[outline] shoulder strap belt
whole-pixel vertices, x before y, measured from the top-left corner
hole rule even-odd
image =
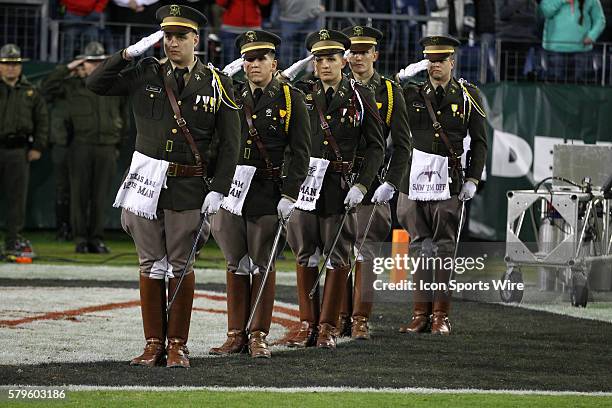
[[[253,112],[250,106],[246,103],[244,103],[244,107],[246,119],[249,129],[249,134],[253,139],[266,165],[266,168],[271,169],[273,165],[268,153],[259,135],[258,131],[254,125],[252,118]]]
[[[313,102],[317,109],[319,115],[320,121],[320,125],[324,133],[324,137],[331,147],[335,154],[338,161],[342,161],[343,159],[338,145],[335,139],[332,134],[328,123],[325,119],[325,117],[320,106],[317,104],[315,99],[313,97]],[[315,94],[318,90],[318,84],[316,84],[314,88]]]
[[[421,89],[419,92],[422,98],[424,99],[427,110],[433,125],[434,130],[439,134],[443,142],[451,154],[451,162],[456,162],[459,157],[449,140],[445,132],[437,118],[435,114],[430,100],[426,97]]]

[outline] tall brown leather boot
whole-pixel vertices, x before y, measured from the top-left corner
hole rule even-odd
[[[373,272],[373,261],[365,261],[363,262],[357,262],[355,269],[354,302],[353,309],[351,335],[352,339],[366,340],[370,339],[370,335],[368,323],[371,313],[373,302],[373,284],[375,276]]]
[[[271,324],[274,302],[276,275],[276,271],[269,271],[266,283],[249,329],[250,331],[250,337],[248,343],[248,347],[251,357],[258,358],[270,358],[271,355],[266,338],[269,332]],[[262,284],[263,278],[263,274],[259,273],[253,276],[253,282],[251,290],[251,310],[255,305],[256,298]]]
[[[402,333],[416,334],[429,332],[430,328],[430,316],[432,312],[432,295],[431,291],[427,291],[416,289],[413,295],[412,315],[410,323],[407,325],[400,327],[399,331]],[[418,269],[413,276],[413,281],[417,288],[420,288],[421,282],[431,282],[431,272],[427,270]]]
[[[350,265],[346,265],[341,267],[333,269],[327,271],[325,282],[318,338],[316,347],[323,348],[335,349],[336,345],[336,328],[335,326],[341,305],[346,279],[350,270]]]
[[[166,351],[167,355],[167,367],[175,367],[190,368],[189,353],[187,345],[195,286],[195,274],[192,272],[185,275],[169,313],[168,324],[168,343]],[[171,299],[176,290],[180,278],[171,278],[169,281],[169,288],[168,295]]]
[[[146,276],[140,275],[140,292],[141,310],[144,332],[146,343],[143,354],[131,360],[130,365],[134,365],[151,367],[164,364],[165,352],[166,291],[165,282],[163,279],[151,279]]]
[[[296,267],[297,289],[298,300],[301,325],[297,332],[285,343],[289,347],[296,347],[301,348],[313,346],[315,345],[317,334],[317,326],[319,322],[320,308],[320,293],[318,288],[314,295],[313,299],[309,299],[309,293],[317,278],[319,270],[315,267],[302,266],[298,264]]]
[[[431,333],[438,335],[450,335],[451,331],[451,325],[448,317],[450,309],[451,295],[450,291],[439,290],[434,292],[432,321],[431,326]],[[450,275],[450,269],[441,269],[436,271],[436,283],[445,283],[448,287],[448,282]]]
[[[336,324],[337,334],[338,337],[349,337],[351,334],[351,316],[353,313],[353,283],[352,277],[346,279],[346,288],[345,288],[339,316]]]
[[[241,275],[233,273],[228,270],[226,274],[227,290],[227,309],[228,329],[226,341],[219,347],[214,347],[209,350],[209,354],[216,355],[226,355],[240,353],[244,350],[247,344],[247,339],[245,331],[245,327],[248,319],[250,308],[250,294],[251,284],[249,275]]]

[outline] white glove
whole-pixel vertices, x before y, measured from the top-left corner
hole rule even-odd
[[[231,77],[232,76],[239,72],[243,67],[244,59],[241,57],[226,65],[223,69],[222,72]]]
[[[360,204],[364,197],[364,193],[356,186],[353,186],[349,191],[344,201],[344,204],[350,206],[348,207],[353,208]]]
[[[146,37],[144,37],[135,44],[129,46],[125,51],[125,56],[128,60],[141,55],[147,50],[157,43],[161,39],[162,39],[165,33],[161,30],[160,30]]]
[[[389,182],[385,182],[377,188],[372,197],[371,202],[376,204],[385,203],[389,202],[393,197],[395,192],[395,189]]]
[[[308,64],[314,57],[314,54],[296,62],[286,69],[281,72],[282,75],[291,81],[295,79],[300,72],[303,71]]]
[[[344,59],[348,59],[349,55],[350,57],[351,52],[351,51],[352,50],[348,49],[344,51],[343,57]]]
[[[400,70],[398,74],[397,73],[397,78],[401,81],[414,76],[420,72],[428,68],[430,63],[428,59],[424,59],[416,63],[412,63],[405,68]]]
[[[214,191],[210,191],[206,196],[203,205],[201,209],[201,213],[206,213],[210,215],[218,212],[224,197],[221,193]]]
[[[464,182],[462,186],[461,190],[459,194],[458,199],[462,201],[467,201],[473,198],[476,192],[477,188],[476,184],[472,181],[468,180],[468,181]]]
[[[280,219],[285,220],[289,219],[290,215],[293,210],[295,203],[285,197],[282,197],[279,202],[277,208],[277,212]]]

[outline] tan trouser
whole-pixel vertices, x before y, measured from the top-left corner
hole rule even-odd
[[[334,237],[340,225],[343,214],[324,216],[319,216],[314,213],[295,209],[292,214],[287,225],[287,241],[296,257],[297,265],[315,267],[319,264],[321,255],[325,255],[329,250],[333,242]],[[356,213],[350,213],[347,218],[336,246],[330,258],[331,268],[338,268],[349,264],[350,252],[356,237]]]
[[[152,279],[164,279],[165,275],[170,278],[179,277],[182,271],[186,266],[188,257],[192,248],[193,242],[196,236],[201,217],[200,209],[179,211],[157,209],[157,219],[150,220],[136,215],[122,208],[121,221],[123,229],[131,236],[134,241],[139,259],[140,273]],[[207,240],[210,232],[210,224],[206,221],[200,239],[200,247]],[[193,272],[193,260],[187,267],[186,275]]]
[[[263,273],[267,265],[275,234],[278,227],[278,215],[267,215],[255,217],[248,217],[238,216],[222,209],[212,217],[212,233],[223,253],[228,265],[228,271],[239,274],[247,274],[259,271]],[[274,270],[274,262],[271,269]]]

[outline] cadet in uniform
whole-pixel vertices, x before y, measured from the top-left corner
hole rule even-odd
[[[407,85],[404,90],[413,144],[413,153],[409,174],[405,178],[398,201],[398,220],[410,235],[410,249],[412,256],[438,257],[443,259],[453,256],[461,210],[461,201],[467,201],[474,196],[487,156],[487,140],[485,128],[485,114],[478,89],[462,79],[457,80],[452,75],[455,59],[455,49],[460,43],[454,38],[442,36],[433,36],[421,39],[424,55],[430,62],[428,69],[428,80],[424,83]],[[448,318],[451,297],[443,289],[435,292],[415,291],[411,323],[400,328],[400,332],[419,333],[430,331],[434,334],[450,335],[451,327]],[[418,286],[421,281],[447,284],[452,269],[439,268],[417,270],[413,278]],[[463,149],[463,140],[469,131],[471,159],[466,168],[462,168],[460,160]],[[424,193],[428,187],[434,186],[433,193]]]
[[[342,30],[351,40],[350,52],[348,60],[352,72],[350,76],[358,81],[374,93],[378,109],[383,122],[383,136],[391,138],[392,155],[385,155],[385,161],[362,203],[357,209],[357,236],[356,249],[360,247],[370,217],[374,211],[370,228],[355,267],[355,277],[354,290],[351,280],[347,280],[347,285],[338,327],[339,334],[351,336],[356,339],[370,339],[368,321],[371,312],[373,295],[372,286],[376,276],[373,272],[373,260],[374,254],[367,244],[385,241],[391,229],[391,210],[389,202],[400,185],[410,158],[410,133],[406,108],[401,87],[389,79],[379,74],[373,67],[378,58],[377,46],[384,34],[372,27],[356,26]],[[358,156],[365,156],[359,151]]]
[[[233,99],[231,80],[215,70],[209,69],[194,56],[194,49],[199,43],[198,29],[206,23],[206,16],[187,6],[170,5],[159,8],[156,15],[163,32],[157,32],[109,58],[88,78],[87,85],[94,92],[104,95],[128,95],[132,98],[135,122],[137,128],[136,151],[151,159],[161,159],[168,162],[166,188],[162,189],[157,205],[156,218],[148,219],[122,209],[122,225],[134,240],[139,257],[141,306],[146,344],[144,354],[132,360],[132,364],[150,366],[162,363],[165,357],[167,367],[189,367],[187,344],[195,282],[192,264],[186,264],[201,218],[200,211],[210,215],[218,210],[224,195],[228,194],[238,157],[239,141],[239,118]],[[129,69],[128,63],[163,38],[168,61],[161,65],[155,58],[145,58]],[[177,294],[166,323],[166,297],[164,279],[168,276],[168,295]],[[176,97],[175,107],[180,117],[171,106],[172,94]],[[176,291],[182,272],[185,276],[180,289]],[[204,179],[214,175],[213,180],[208,187]],[[213,138],[218,139],[215,150],[211,149]],[[210,163],[216,156],[216,166]],[[169,343],[164,351],[166,336]]]
[[[46,146],[48,135],[48,115],[46,105],[40,93],[22,74],[22,62],[28,60],[21,57],[21,51],[16,44],[6,44],[0,50],[0,124],[0,184],[7,208],[5,220],[6,226],[5,249],[8,254],[19,256],[34,256],[30,242],[21,236],[25,221],[30,162],[40,159],[42,151]]]
[[[245,61],[243,67],[248,80],[246,84],[236,82],[235,95],[242,106],[241,117],[242,141],[239,164],[256,167],[240,216],[222,208],[214,217],[212,223],[212,233],[227,259],[227,297],[228,325],[227,340],[222,346],[211,349],[210,354],[227,354],[240,352],[247,343],[245,328],[262,281],[278,226],[278,218],[287,219],[298,197],[299,189],[308,171],[310,144],[310,124],[303,94],[289,85],[280,83],[273,77],[277,64],[275,53],[281,41],[277,35],[256,29],[245,33],[236,38],[236,45]],[[273,265],[249,330],[248,349],[251,357],[271,357],[266,337],[270,330],[275,289],[275,270]],[[286,176],[281,181],[283,166]]]
[[[120,96],[106,97],[98,95],[86,88],[85,80],[107,56],[102,45],[98,42],[90,42],[77,59],[66,66],[60,65],[46,79],[43,87],[52,98],[58,101],[65,100],[59,106],[58,116],[63,119],[63,124],[54,125],[54,130],[59,132],[63,130],[66,136],[58,139],[70,140],[68,155],[68,162],[70,182],[70,217],[77,253],[109,253],[103,239],[106,213],[113,179],[116,172],[116,164],[127,121],[127,98]],[[84,76],[70,76],[71,71],[82,65],[84,69]]]
[[[310,34],[306,40],[307,49],[315,56],[314,66],[320,80],[298,83],[298,87],[306,93],[306,102],[311,124],[311,156],[329,160],[315,211],[296,210],[288,223],[288,242],[297,259],[297,286],[301,325],[299,330],[287,344],[299,348],[314,345],[324,348],[336,348],[336,327],[346,280],[350,269],[350,251],[355,239],[356,218],[353,210],[362,200],[382,163],[384,153],[381,120],[377,110],[374,95],[369,89],[342,75],[342,69],[345,65],[343,54],[350,45],[349,37],[338,31],[324,29]],[[318,294],[311,300],[308,295],[317,279],[319,255],[328,253],[345,212],[345,206],[353,209],[344,225],[340,238],[331,256],[326,273],[322,305],[320,307]],[[363,138],[365,160],[353,185],[350,178],[356,151]]]

